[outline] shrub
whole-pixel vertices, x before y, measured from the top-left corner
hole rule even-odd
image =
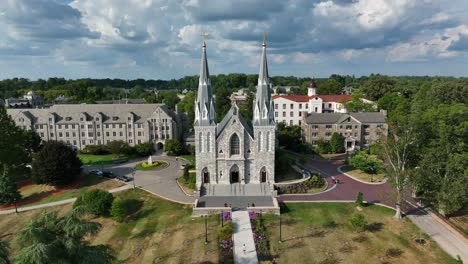
[[[174,139],[167,139],[165,142],[165,151],[166,151],[168,155],[172,156],[176,155],[180,155],[182,153],[183,147],[181,143],[178,140]]]
[[[50,141],[45,143],[41,149],[34,157],[32,164],[32,177],[38,184],[48,184],[58,186],[67,184],[75,180],[80,173],[82,164],[75,151],[65,144],[61,142],[54,141]]]
[[[222,225],[224,226],[218,225],[217,230],[219,239],[222,240],[226,240],[231,239],[233,233],[234,227],[232,222],[227,222]]]
[[[147,143],[142,143],[135,146],[134,148],[137,155],[142,157],[147,156],[148,156],[154,153],[154,148],[152,143],[150,142],[145,142]]]
[[[73,208],[80,206],[85,206],[89,212],[95,215],[100,216],[108,215],[112,206],[114,198],[112,194],[107,191],[98,189],[94,189],[85,192],[77,198],[73,205]]]
[[[363,203],[363,194],[362,192],[358,192],[357,195],[355,203],[358,205],[362,205]]]
[[[319,140],[316,147],[316,151],[321,154],[331,153],[331,147],[329,142],[323,140]]]
[[[86,145],[84,149],[79,152],[83,154],[101,155],[109,154],[109,151],[106,146],[102,145]]]
[[[364,230],[366,226],[368,223],[364,216],[361,214],[357,213],[353,213],[349,219],[348,221],[354,230],[359,232]]]
[[[120,140],[116,140],[118,141],[110,141],[106,146],[109,152],[115,155],[128,155],[133,153],[134,151],[134,149],[125,142]]]
[[[127,213],[127,209],[125,203],[120,199],[115,199],[112,203],[111,209],[110,211],[112,218],[118,222],[122,222],[125,217],[126,217]]]
[[[364,152],[365,151],[361,151],[353,155],[349,161],[350,165],[367,173],[375,174],[382,170],[383,166],[383,161],[377,158],[377,156],[373,155],[369,155]]]

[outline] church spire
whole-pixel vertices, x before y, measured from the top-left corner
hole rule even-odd
[[[266,53],[266,43],[265,39],[267,34],[263,33],[262,51],[259,75],[257,87],[256,97],[254,107],[254,114],[253,125],[270,125],[274,122],[273,115],[273,110],[271,98],[269,77],[268,74],[268,69]]]
[[[214,101],[212,96],[211,85],[209,77],[209,72],[207,59],[206,52],[206,37],[207,35],[204,31],[202,35],[203,39],[202,50],[203,50],[202,55],[201,67],[200,71],[198,92],[197,97],[195,109],[195,123],[199,125],[209,125],[214,123],[215,117]]]

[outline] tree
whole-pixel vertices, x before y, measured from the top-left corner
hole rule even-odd
[[[7,264],[11,263],[9,257],[9,246],[7,242],[0,240],[0,264]]]
[[[363,101],[364,97],[363,96],[360,92],[354,92],[352,95],[352,100],[346,103],[346,107],[347,111],[352,112],[372,112],[376,111],[376,106],[374,106],[374,104]]]
[[[325,141],[321,139],[317,142],[316,151],[321,154],[331,153],[331,149],[330,142],[326,141]]]
[[[361,205],[363,204],[363,194],[362,192],[358,192],[357,195],[355,203],[360,206]]]
[[[41,147],[42,141],[40,137],[35,130],[26,130],[24,131],[25,135],[26,143],[27,147],[30,152],[34,153],[39,151]]]
[[[14,181],[9,174],[7,168],[3,168],[3,175],[0,176],[0,204],[12,204],[21,199],[21,195],[18,191],[18,187]],[[3,165],[4,167],[8,167],[7,165]]]
[[[229,89],[222,87],[217,89],[216,88],[215,97],[215,104],[217,121],[220,122],[224,117],[229,110],[231,106],[231,103],[230,99],[231,93]]]
[[[76,179],[76,177],[80,174],[82,163],[77,156],[77,153],[68,146],[61,142],[53,141],[47,141],[40,151],[35,154],[32,164],[32,177],[37,183],[44,184],[48,184],[58,186],[64,185],[69,183]]]
[[[376,174],[380,171],[382,170],[383,165],[383,161],[377,158],[377,156],[373,155],[369,155],[364,151],[360,151],[353,155],[349,161],[350,165],[367,173]]]
[[[127,215],[127,211],[126,204],[120,199],[115,199],[112,203],[111,209],[110,211],[112,216],[114,220],[118,222],[122,222],[123,220]]]
[[[251,122],[253,118],[253,106],[255,98],[255,93],[251,91],[251,92],[248,93],[246,101],[244,104],[240,104],[239,106],[239,110],[241,114],[247,122]]]
[[[109,214],[114,198],[112,194],[107,191],[98,189],[94,189],[85,192],[77,198],[73,205],[73,209],[80,206],[84,206],[88,211],[88,212],[97,216],[104,216]]]
[[[369,99],[373,100],[377,100],[384,96],[386,94],[393,91],[395,86],[395,81],[390,78],[391,77],[380,75],[374,75],[370,77],[369,78],[366,83],[362,86],[361,90]]]
[[[412,149],[411,148],[414,142],[413,135],[413,131],[410,129],[401,128],[403,129],[397,129],[385,139],[383,143],[384,153],[388,164],[387,171],[390,180],[396,191],[395,209],[396,208],[395,218],[400,219],[402,218],[401,211],[401,205],[403,201],[403,192],[409,183],[410,173],[410,158]]]
[[[345,148],[344,143],[345,145],[345,140],[344,136],[341,135],[335,132],[334,132],[330,140],[330,151],[333,153],[343,153],[345,152]]]
[[[16,241],[20,249],[15,259],[15,263],[24,264],[49,263],[96,263],[103,264],[112,263],[115,259],[111,248],[106,245],[91,245],[86,238],[97,234],[101,227],[99,223],[88,221],[82,218],[86,214],[86,210],[82,207],[78,207],[66,213],[63,217],[59,217],[57,213],[48,211],[42,213],[19,231],[16,235]]]
[[[121,140],[117,140],[115,141],[111,141],[106,145],[109,152],[115,155],[127,155],[132,153],[133,152],[133,148],[127,143]]]
[[[368,223],[367,221],[363,215],[358,213],[353,213],[349,219],[348,220],[353,229],[358,232],[364,231],[364,230]]]
[[[140,156],[148,156],[153,154],[154,152],[154,148],[153,143],[149,142],[147,142],[145,143],[137,144],[134,148],[137,155]]]
[[[187,113],[189,125],[191,127],[193,127],[194,119],[195,116],[194,111],[195,113],[194,108],[196,97],[196,93],[192,92],[194,91],[189,91],[185,96],[178,104],[178,111],[184,112]]]
[[[168,155],[179,155],[182,153],[183,147],[181,143],[178,140],[174,139],[166,139],[165,144],[165,151],[168,152]]]
[[[329,79],[325,81],[318,84],[317,91],[318,94],[341,94],[342,92],[342,86],[340,82],[334,79]]]

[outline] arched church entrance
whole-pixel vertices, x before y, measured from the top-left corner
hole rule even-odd
[[[204,183],[210,183],[210,176],[208,171],[207,168],[204,168],[202,172],[203,182]]]
[[[159,150],[163,150],[164,148],[164,146],[162,142],[158,142],[156,145],[156,149]]]
[[[239,169],[237,165],[233,165],[230,170],[230,183],[239,183],[240,181]]]
[[[265,183],[267,180],[267,173],[265,167],[263,167],[260,172],[260,181],[261,183]]]

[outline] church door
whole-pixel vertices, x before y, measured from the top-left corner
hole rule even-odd
[[[262,170],[261,173],[261,179],[260,179],[262,183],[266,182],[267,180],[266,181],[267,175],[265,170]]]
[[[239,172],[237,171],[232,171],[231,174],[231,183],[238,183],[239,181]]]
[[[209,171],[208,173],[208,171],[204,171],[203,174],[203,183],[210,183]]]

